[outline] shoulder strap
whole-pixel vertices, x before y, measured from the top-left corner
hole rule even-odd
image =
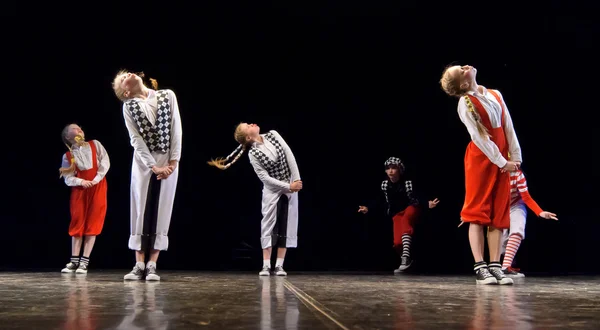
[[[501,98],[496,90],[488,89],[488,93],[489,91],[495,98],[501,106],[502,110],[502,115],[501,119],[502,123],[501,124],[503,128],[504,126],[505,108],[505,106]]]

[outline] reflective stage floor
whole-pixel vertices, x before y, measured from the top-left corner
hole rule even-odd
[[[37,272],[22,273],[0,272],[0,328],[7,329],[327,329],[600,329],[600,277],[571,276],[567,277],[529,277],[517,280],[513,286],[492,286],[476,285],[473,276],[430,276],[408,275],[403,276],[335,273],[331,274],[292,273],[286,278],[279,277],[261,278],[256,274],[225,272],[160,272],[162,282],[126,282],[121,279],[126,272],[92,270],[86,275]]]

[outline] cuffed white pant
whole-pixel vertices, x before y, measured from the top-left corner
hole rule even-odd
[[[158,250],[167,250],[169,245],[168,234],[178,178],[179,165],[168,178],[160,181],[160,192],[158,200],[158,209],[156,214],[156,218],[150,221],[156,221],[156,229],[154,233],[149,233],[148,228],[144,234],[144,220],[150,180],[156,180],[151,169],[144,165],[142,161],[134,153],[134,158],[132,164],[131,185],[130,190],[131,194],[130,199],[131,206],[130,221],[130,226],[131,233],[128,246],[132,250],[140,251],[142,248],[142,235],[155,235],[154,245],[150,248]],[[169,165],[169,152],[164,154],[152,152],[152,154],[156,162],[156,166],[161,167]]]
[[[283,192],[272,191],[264,186],[262,194],[262,213],[263,217],[261,223],[261,245],[263,249],[271,247],[274,233],[273,232],[277,219],[277,206],[280,196],[284,194]],[[288,206],[286,232],[286,248],[293,248],[297,247],[298,212],[298,192],[293,193],[284,193],[288,198]]]

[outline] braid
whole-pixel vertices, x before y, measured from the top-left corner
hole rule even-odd
[[[210,159],[212,160],[206,163],[210,164],[208,165],[214,166],[222,170],[226,170],[227,169],[239,159],[243,154],[246,148],[244,145],[240,144],[234,151],[225,158]],[[228,164],[227,162],[235,155],[235,157]]]
[[[471,114],[476,123],[478,132],[479,132],[481,136],[485,137],[489,136],[489,133],[487,129],[483,124],[481,121],[481,118],[479,114],[475,109],[473,104],[470,99],[466,94],[464,98],[468,107],[469,111]]]

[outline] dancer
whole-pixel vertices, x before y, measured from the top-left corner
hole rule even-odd
[[[510,229],[503,230],[503,245],[502,243],[504,257],[502,267],[504,274],[509,277],[516,278],[520,278],[526,276],[517,269],[512,267],[513,261],[521,243],[525,238],[525,229],[527,213],[526,206],[530,208],[538,217],[546,219],[558,220],[556,214],[542,210],[529,193],[525,176],[521,169],[510,173],[511,194],[510,221]]]
[[[394,248],[402,260],[398,269],[394,270],[394,274],[398,274],[405,271],[411,267],[413,260],[411,256],[411,250],[412,238],[414,231],[414,225],[419,216],[422,205],[428,205],[429,209],[435,208],[439,202],[437,198],[431,201],[420,201],[413,189],[413,182],[404,177],[405,167],[401,160],[396,157],[390,157],[384,164],[386,173],[389,178],[382,182],[381,186],[386,202],[386,215],[392,217],[393,223]],[[369,207],[365,206],[359,206],[358,212],[365,214],[369,212]]]
[[[179,162],[181,157],[182,129],[176,94],[170,89],[158,90],[156,80],[151,79],[154,89],[147,88],[142,81],[143,74],[138,75],[125,71],[119,71],[113,82],[113,89],[116,95],[123,103],[123,112],[126,126],[130,136],[130,142],[134,150],[131,179],[131,233],[128,245],[130,249],[136,251],[136,263],[132,271],[124,276],[124,280],[139,280],[143,278],[149,281],[157,281],[161,278],[156,272],[159,253],[168,249],[169,242],[168,236],[179,171]],[[147,250],[149,250],[149,261],[145,264]]]
[[[239,159],[246,149],[248,151],[249,159],[257,175],[263,184],[262,199],[261,244],[263,251],[263,266],[258,275],[269,276],[271,272],[271,254],[273,246],[278,246],[277,257],[274,271],[275,275],[286,276],[287,274],[283,268],[287,248],[297,248],[298,208],[298,193],[302,188],[302,182],[294,155],[286,142],[277,131],[272,130],[265,134],[260,134],[260,127],[255,124],[241,123],[236,127],[234,136],[239,145],[231,154],[224,159],[210,160],[208,164],[223,170],[227,169]]]
[[[107,182],[105,177],[110,167],[110,160],[107,152],[101,143],[97,140],[85,141],[85,132],[76,124],[69,124],[63,130],[61,136],[69,151],[63,155],[62,166],[59,170],[60,176],[64,178],[66,185],[71,187],[70,204],[71,221],[69,228],[69,234],[72,238],[72,247],[71,260],[61,272],[70,273],[87,274],[90,258],[97,237],[102,231],[107,208]],[[83,245],[83,255],[79,257]]]
[[[500,263],[501,246],[503,230],[510,228],[510,193],[509,172],[518,170],[521,162],[521,149],[513,125],[512,120],[500,93],[477,84],[476,79],[477,70],[469,65],[459,66],[448,66],[444,71],[440,82],[442,89],[450,96],[459,97],[458,114],[469,133],[472,141],[468,144],[464,160],[465,164],[465,185],[466,191],[464,204],[461,213],[461,221],[469,223],[469,237],[471,248],[475,261],[474,270],[477,276],[476,282],[483,284],[513,284],[513,280],[505,276]],[[484,226],[488,226],[488,242],[490,258],[489,266],[484,260]],[[509,151],[514,160],[507,160]]]

